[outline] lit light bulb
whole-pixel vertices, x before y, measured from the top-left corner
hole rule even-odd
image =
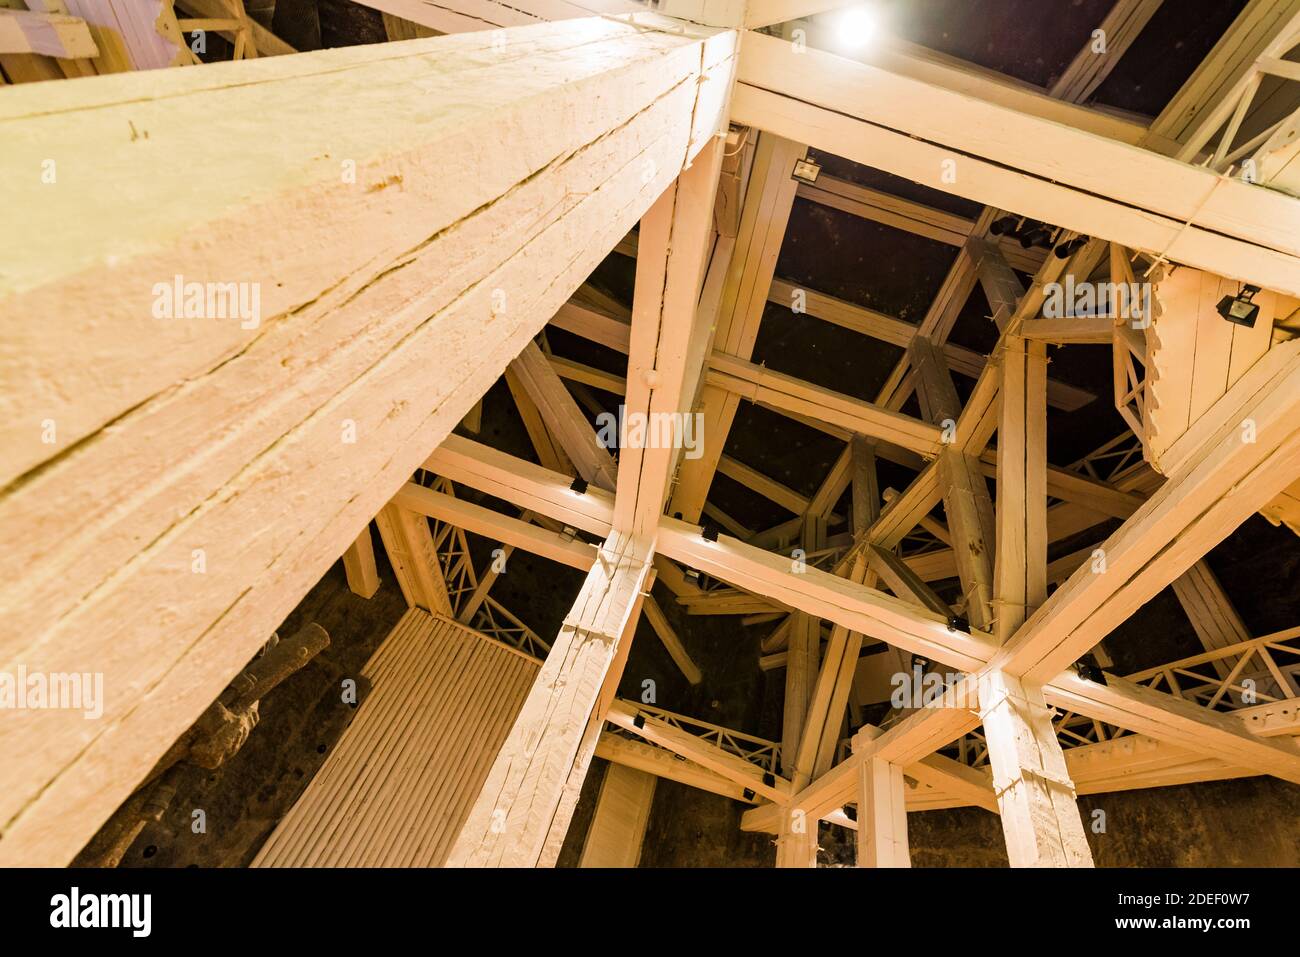
[[[864,6],[850,7],[841,14],[836,25],[839,43],[849,49],[860,49],[868,44],[875,36],[877,29],[877,22],[873,11]]]

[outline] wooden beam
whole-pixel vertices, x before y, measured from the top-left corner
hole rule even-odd
[[[568,391],[545,355],[535,342],[529,342],[512,362],[510,369],[536,407],[547,427],[583,479],[600,488],[611,491],[615,488],[617,468],[610,453],[602,444],[591,424]]]
[[[1040,688],[1029,686],[999,671],[989,671],[980,676],[980,698],[981,714],[1010,864],[1014,867],[1092,867],[1092,858],[1062,751]]]
[[[0,370],[2,520],[17,546],[6,551],[3,604],[0,657],[46,671],[102,671],[111,694],[95,727],[64,711],[31,712],[0,729],[18,785],[0,796],[4,861],[57,863],[71,858],[416,468],[704,143],[694,127],[715,125],[711,88],[724,85],[734,34],[700,38],[596,19],[527,29],[510,48],[543,64],[521,81],[515,60],[496,57],[487,34],[338,49],[207,70],[175,70],[6,92],[0,107],[0,180],[14,189],[5,207],[39,225],[26,239],[4,235],[0,312],[71,317],[56,337],[17,332]],[[176,275],[186,282],[242,283],[250,318],[158,319],[153,300],[173,294]],[[59,189],[51,191],[21,173],[49,155],[94,158],[94,177],[62,164]],[[163,144],[205,143],[182,171]],[[302,102],[331,102],[328,120],[302,112]],[[48,443],[28,426],[49,419]],[[183,216],[167,205],[184,195]],[[380,120],[372,96],[388,104]]]
[[[907,868],[911,866],[908,844],[903,767],[876,757],[867,757],[859,764],[857,806],[857,845],[856,862],[858,867],[889,868]]]
[[[940,445],[940,429],[901,413],[897,413],[737,358],[715,353],[710,361],[707,382],[762,405],[784,412],[807,416],[847,430],[887,441],[923,454],[934,454]]]
[[[375,519],[392,568],[408,606],[418,607],[437,615],[454,616],[445,582],[426,517],[397,503],[389,503],[377,514]]]
[[[798,185],[791,175],[795,161],[805,155],[806,147],[771,134],[759,135],[733,254],[725,278],[716,320],[714,351],[744,359],[750,358]],[[681,514],[685,520],[698,521],[740,399],[736,396],[706,385],[698,403],[707,440],[701,457],[683,461],[668,509],[670,514]]]
[[[614,525],[619,529],[653,537],[668,494],[669,480],[684,446],[683,416],[690,415],[712,332],[713,317],[697,307],[714,244],[712,204],[716,192],[722,155],[722,141],[711,128],[709,143],[693,165],[683,171],[677,182],[662,195],[641,222],[630,343],[625,417],[641,417],[643,441],[634,441],[633,422],[624,425],[630,444],[621,450]],[[667,435],[658,423],[668,422]]]
[[[702,674],[698,666],[694,663],[679,637],[653,598],[648,597],[643,604],[643,610],[646,618],[674,662],[691,685],[698,685],[702,680]]]
[[[0,54],[35,54],[63,58],[92,58],[98,56],[99,52],[85,21],[78,17],[21,10],[0,9]]]
[[[668,750],[639,740],[634,740],[606,731],[601,735],[594,755],[611,762],[653,774],[658,777],[752,805],[759,800],[746,785],[739,784]]]
[[[633,868],[638,865],[656,787],[655,775],[612,763],[604,776],[593,816],[589,825],[578,866],[582,868]]]
[[[370,599],[380,586],[370,529],[368,524],[343,555],[346,578],[351,591],[363,598]]]
[[[994,635],[1003,644],[1047,598],[1047,419],[1045,394],[1047,361],[1045,345],[1009,335],[1003,339],[1001,358],[1002,377],[997,459],[996,556],[994,575]]]
[[[597,548],[569,535],[555,532],[472,503],[413,483],[406,483],[394,498],[394,503],[411,512],[445,522],[463,530],[503,543],[583,571],[589,570],[597,557]]]
[[[612,705],[607,715],[608,722],[691,761],[753,791],[769,800],[782,801],[788,798],[790,791],[789,782],[780,777],[772,779],[757,765],[639,709],[634,703],[619,700]]]
[[[834,153],[975,200],[1201,268],[1212,269],[1236,279],[1300,296],[1300,229],[1300,199],[1217,177],[1211,173],[1126,144],[1062,126],[992,103],[984,102],[902,75],[806,48],[796,54],[786,41],[755,34],[747,37],[733,107],[733,120],[801,139]],[[943,179],[945,163],[961,173]]]
[[[916,336],[925,334],[921,327],[800,286],[804,299],[803,305],[807,314],[831,323],[892,344],[906,348]],[[984,355],[962,346],[945,342],[941,348],[950,370],[967,378],[978,379],[988,361]],[[1074,411],[1095,400],[1097,396],[1087,391],[1057,380],[1049,380],[1048,390],[1049,402],[1055,407],[1067,411]],[[775,279],[772,284],[769,301],[789,307],[796,287],[785,280]],[[1042,329],[1050,334],[1056,320],[1036,320],[1033,328],[1038,329],[1038,323],[1044,323]],[[1106,342],[1110,341],[1108,323]],[[1059,332],[1053,334],[1066,341]]]
[[[589,716],[597,703],[597,695],[650,568],[647,546],[617,532],[606,541],[556,639],[449,856],[447,866],[536,866],[577,757]]]
[[[1052,87],[1053,95],[1070,102],[1081,103],[1087,101],[1106,79],[1159,8],[1163,0],[1116,0],[1115,4],[1093,34],[1094,40],[1082,48]],[[1101,39],[1101,48],[1097,49],[1096,39]]]

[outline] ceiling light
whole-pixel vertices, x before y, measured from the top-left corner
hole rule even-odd
[[[847,49],[858,50],[868,45],[876,35],[878,27],[877,18],[873,10],[865,6],[855,6],[845,10],[834,20],[838,44]]]

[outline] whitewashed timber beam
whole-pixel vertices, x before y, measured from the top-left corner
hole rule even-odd
[[[201,70],[162,71],[8,90],[0,107],[3,205],[38,228],[0,237],[0,307],[11,359],[0,361],[0,458],[5,486],[0,516],[11,537],[0,600],[0,659],[47,671],[102,671],[107,695],[101,722],[47,709],[5,720],[0,739],[15,784],[0,797],[3,863],[68,861],[418,466],[699,150],[718,121],[696,108],[728,84],[734,35],[658,31],[653,16],[636,25],[594,18],[507,32],[511,57],[499,57],[486,34],[330,50]],[[163,309],[178,283],[234,283],[234,316],[184,319],[185,297]],[[49,156],[63,157],[54,191],[22,173]],[[301,111],[302,102],[330,102],[329,120]],[[181,168],[175,148],[186,141],[204,144]],[[67,316],[56,337],[32,316]],[[204,552],[207,574],[193,574],[196,549]],[[541,64],[520,77],[520,55]]]
[[[1215,174],[1124,143],[1054,123],[876,67],[810,49],[798,53],[784,40],[750,33],[745,38],[732,120],[774,132],[958,195],[1181,262],[1300,296],[1300,200],[1274,191],[1219,178]]]

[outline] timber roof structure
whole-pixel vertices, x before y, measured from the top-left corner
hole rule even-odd
[[[609,762],[580,850],[585,866],[636,865],[659,779],[735,801],[741,830],[772,835],[778,867],[816,867],[821,834],[853,831],[858,866],[909,867],[908,813],[971,806],[999,816],[1012,866],[1092,866],[1094,857],[1077,796],[1259,775],[1300,780],[1300,0],[840,4],[837,0],[320,0],[0,0],[0,315],[0,755],[0,865],[65,865],[100,840],[121,850],[139,833],[141,800],[175,761],[198,763],[212,725],[257,711],[236,685],[297,605],[341,557],[352,592],[370,599],[390,572],[408,609],[369,661],[357,717],[257,853],[255,865],[554,866],[594,761]],[[18,675],[98,675],[100,715],[14,703]],[[738,682],[779,688],[775,706],[732,722],[690,707]],[[661,699],[627,663],[648,641],[685,692]],[[715,651],[719,635],[757,652],[742,661]]]

